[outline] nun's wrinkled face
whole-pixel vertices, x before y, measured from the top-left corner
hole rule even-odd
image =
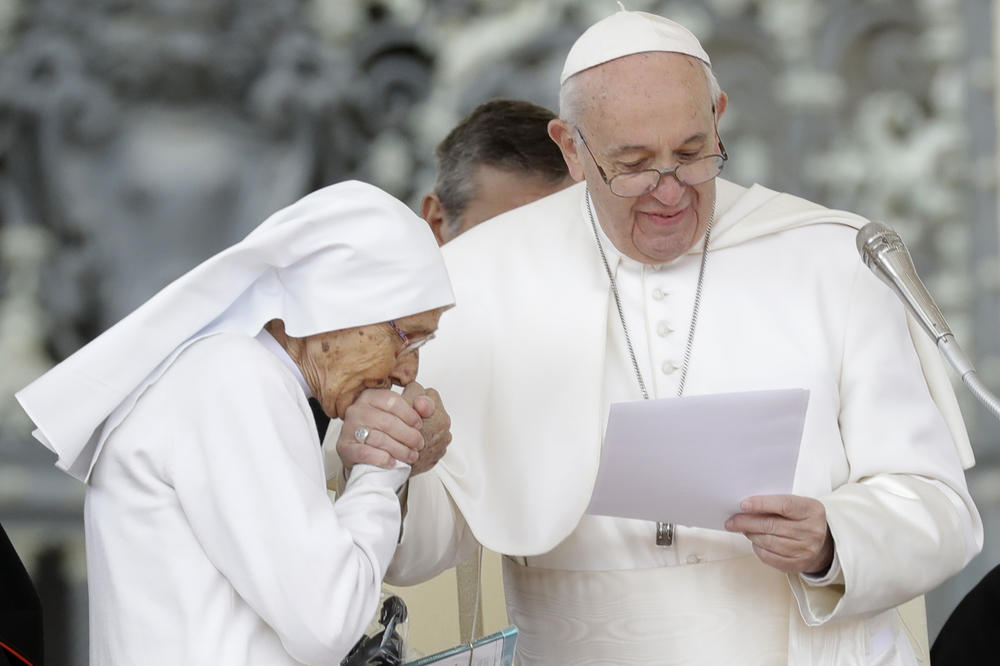
[[[302,370],[307,382],[326,413],[333,418],[342,418],[346,410],[366,388],[388,388],[393,385],[404,386],[415,380],[419,362],[419,346],[434,334],[444,307],[396,319],[392,324],[385,322],[324,333],[302,338],[301,352],[293,356]]]

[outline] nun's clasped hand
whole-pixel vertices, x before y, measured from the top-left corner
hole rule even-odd
[[[755,554],[764,563],[786,573],[825,574],[833,561],[834,541],[827,523],[824,505],[816,499],[793,495],[770,495],[746,498],[741,504],[742,513],[735,514],[725,524],[727,531],[742,532],[751,541]]]
[[[366,389],[345,412],[344,421],[336,446],[337,452],[348,472],[355,464],[362,463],[387,468],[393,467],[395,459],[414,466],[425,446],[425,438],[421,431],[425,421],[434,415],[436,407],[433,398],[422,395],[409,401],[399,394],[388,389]],[[368,435],[363,443],[356,440],[356,431],[362,427],[368,428]]]

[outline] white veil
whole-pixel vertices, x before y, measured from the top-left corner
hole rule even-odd
[[[37,427],[33,435],[59,456],[57,466],[85,482],[106,436],[125,418],[143,390],[154,382],[187,345],[204,336],[225,331],[256,335],[267,321],[281,317],[289,334],[298,337],[393,319],[453,304],[454,298],[439,249],[427,224],[398,200],[374,186],[352,180],[323,188],[276,212],[240,242],[210,258],[170,284],[114,326],[16,394],[16,398]]]

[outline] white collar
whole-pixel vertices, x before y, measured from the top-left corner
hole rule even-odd
[[[287,352],[287,351],[270,333],[265,327],[257,334],[256,339],[259,342],[269,351],[273,354],[291,371],[308,399],[314,396],[302,373],[298,365]]]

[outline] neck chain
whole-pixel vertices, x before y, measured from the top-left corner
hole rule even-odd
[[[588,187],[585,194],[586,206],[598,249],[609,280],[621,323],[628,352],[643,399],[649,399],[649,395],[640,371],[625,318],[617,284],[600,240],[590,195]],[[716,198],[711,218],[706,228],[692,313],[677,392],[677,398],[682,395],[691,358],[695,331],[699,312],[711,232],[715,218],[717,203]],[[672,523],[657,522],[656,545],[672,546],[675,528]]]

